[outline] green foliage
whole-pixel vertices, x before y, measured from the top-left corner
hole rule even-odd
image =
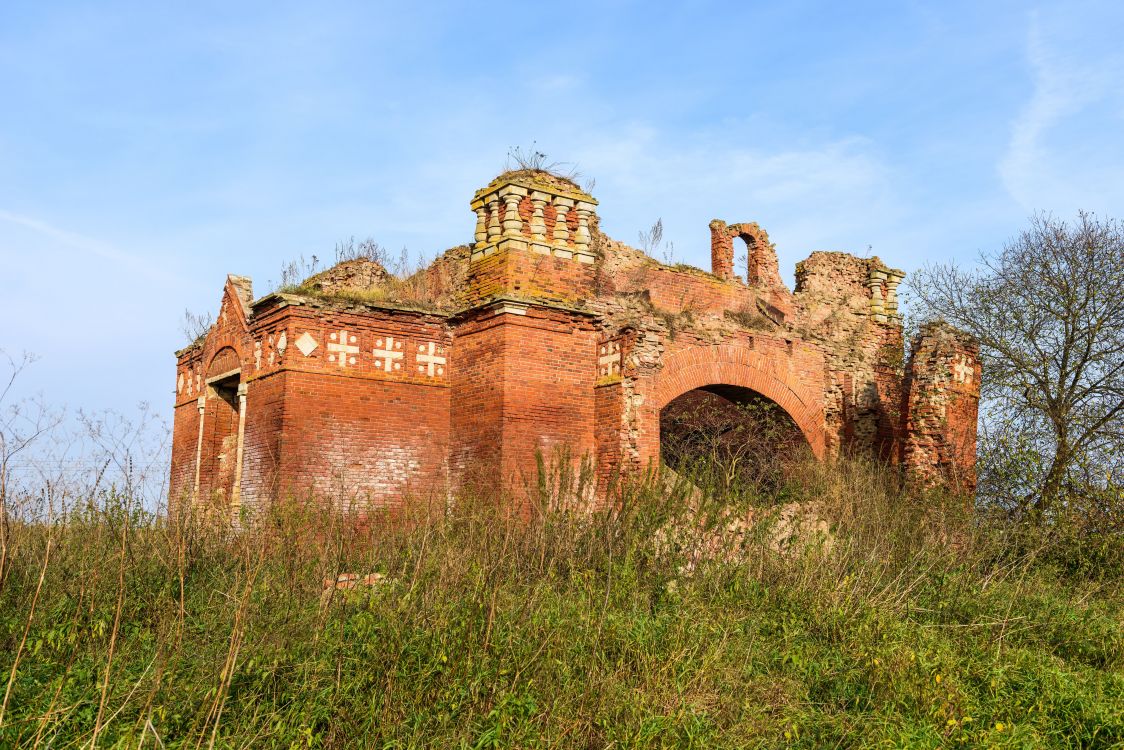
[[[539,747],[1119,747],[1124,745],[1124,599],[1118,579],[1089,580],[1055,564],[1041,544],[974,518],[957,499],[898,495],[894,478],[857,463],[801,466],[784,489],[784,498],[811,504],[831,523],[832,544],[772,550],[766,533],[739,539],[730,553],[689,565],[679,548],[659,543],[662,531],[676,526],[686,535],[711,533],[708,507],[656,480],[622,487],[616,508],[592,513],[558,508],[558,493],[546,482],[521,513],[508,513],[512,499],[466,494],[438,518],[355,521],[297,501],[278,506],[248,531],[233,533],[188,520],[175,525],[128,510],[126,499],[113,495],[53,526],[12,524],[13,566],[0,599],[0,676],[15,675],[0,732],[0,747],[88,747],[97,726],[99,747],[437,747],[464,748]],[[379,584],[324,592],[323,582],[342,572],[385,574]],[[703,492],[715,508],[725,501]]]

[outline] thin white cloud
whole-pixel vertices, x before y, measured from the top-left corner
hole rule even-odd
[[[1055,208],[1068,210],[1105,196],[1105,191],[1119,195],[1118,170],[1101,161],[1093,162],[1076,154],[1084,144],[1065,137],[1065,127],[1069,121],[1098,104],[1124,99],[1121,77],[1124,72],[1124,57],[1096,57],[1093,65],[1085,49],[1074,49],[1047,35],[1050,24],[1043,23],[1037,11],[1029,15],[1026,49],[1034,84],[1033,95],[1014,123],[1008,147],[999,164],[999,173],[1007,192],[1025,209]]]
[[[815,249],[843,249],[861,253],[874,238],[870,234],[872,225],[898,224],[907,210],[899,185],[900,179],[870,140],[851,136],[789,148],[772,149],[744,145],[725,133],[691,134],[689,147],[677,147],[650,125],[635,125],[611,139],[601,137],[582,153],[581,162],[606,179],[597,196],[602,199],[602,225],[629,243],[658,216],[663,218],[667,236],[690,261],[705,263],[709,250],[707,222],[714,217],[732,221],[762,221],[791,263]]]
[[[65,247],[113,262],[155,280],[170,281],[175,280],[172,275],[155,267],[143,260],[118,249],[109,243],[57,227],[47,222],[31,217],[0,209],[0,220],[30,229],[54,240]]]

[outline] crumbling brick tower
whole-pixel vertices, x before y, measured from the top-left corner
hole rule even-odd
[[[785,288],[768,234],[755,223],[710,222],[712,271],[666,265],[599,232],[596,200],[571,181],[539,170],[505,172],[473,196],[474,242],[449,250],[409,279],[395,279],[373,259],[353,258],[296,286],[254,300],[248,278],[228,277],[216,323],[200,339],[178,353],[171,492],[176,507],[205,502],[241,515],[286,494],[309,493],[363,509],[398,509],[426,498],[446,498],[474,476],[517,486],[535,472],[536,456],[562,456],[594,466],[601,491],[612,474],[643,470],[661,460],[661,416],[682,399],[765,400],[781,408],[814,454],[827,460],[846,448],[904,462],[910,475],[928,483],[947,476],[971,491],[979,376],[978,352],[970,340],[941,326],[923,329],[906,364],[896,292],[904,274],[875,259],[818,251],[797,266],[795,292]],[[746,247],[744,278],[735,267],[735,242]]]

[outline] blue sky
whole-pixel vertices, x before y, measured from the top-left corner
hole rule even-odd
[[[215,311],[226,272],[250,275],[262,295],[285,262],[302,255],[330,256],[336,241],[354,235],[428,256],[471,239],[474,223],[468,198],[502,168],[509,147],[531,145],[595,178],[603,229],[628,243],[660,217],[679,261],[708,265],[708,220],[760,221],[778,245],[783,272],[816,248],[871,252],[908,271],[928,260],[969,262],[1019,230],[1035,209],[1070,216],[1080,207],[1124,219],[1124,50],[1124,6],[1117,3],[681,3],[624,2],[582,3],[81,3],[4,0],[0,10],[0,348],[41,356],[24,385],[56,403],[96,410],[148,401],[169,414],[182,311]]]

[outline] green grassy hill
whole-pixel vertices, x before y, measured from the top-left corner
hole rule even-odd
[[[0,678],[5,688],[0,746],[55,748],[335,747],[438,748],[1124,747],[1124,596],[1116,573],[1063,565],[1050,541],[967,512],[953,500],[907,498],[870,467],[844,462],[833,467],[806,467],[775,493],[708,500],[655,483],[627,488],[619,510],[592,514],[532,507],[529,520],[504,517],[494,497],[465,498],[427,523],[358,525],[299,502],[274,511],[247,533],[220,533],[202,523],[168,524],[128,510],[125,500],[112,495],[50,527],[12,522],[0,601]],[[829,536],[807,532],[781,543],[762,506],[791,504],[830,524]],[[324,581],[345,572],[386,576],[373,585],[325,592]],[[751,533],[733,529],[749,503],[759,506]]]

